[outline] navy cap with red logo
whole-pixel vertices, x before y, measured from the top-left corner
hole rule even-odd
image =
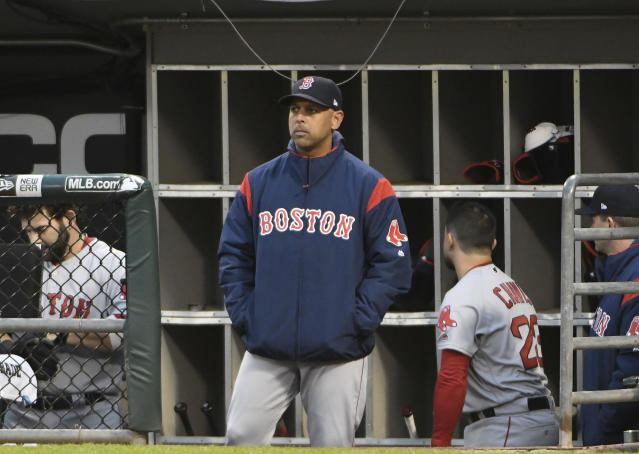
[[[639,189],[633,185],[601,185],[595,190],[592,200],[588,206],[575,210],[576,215],[603,215],[629,217],[639,217]]]
[[[338,86],[330,79],[318,76],[307,76],[296,81],[293,86],[291,94],[283,96],[279,100],[280,103],[287,104],[294,98],[300,98],[305,99],[334,110],[342,110],[342,93]]]

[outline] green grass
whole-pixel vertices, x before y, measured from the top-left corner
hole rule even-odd
[[[429,451],[439,454],[465,454],[478,453],[485,454],[491,452],[490,450],[469,450],[437,449],[432,451],[428,448],[395,448],[391,447],[359,448],[346,449],[342,448],[330,448],[316,449],[296,447],[238,447],[204,446],[164,445],[148,446],[105,444],[44,444],[32,447],[14,446],[0,446],[0,453],[41,454],[170,454],[295,454],[312,452],[314,454],[324,453],[329,454],[347,453],[364,454],[383,454],[394,453],[401,454],[422,453]],[[580,452],[594,452],[585,450],[534,450],[534,454],[574,454]],[[516,450],[502,450],[497,452],[517,452]],[[530,452],[529,450],[522,450],[518,452]]]

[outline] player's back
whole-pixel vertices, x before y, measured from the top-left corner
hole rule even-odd
[[[442,311],[449,311],[448,316],[455,326],[438,334],[438,348],[457,350],[471,357],[464,411],[470,412],[501,405],[525,396],[537,396],[550,394],[546,387],[547,380],[543,370],[543,363],[537,316],[532,302],[525,293],[512,279],[493,264],[488,264],[471,269],[447,294],[442,305]]]

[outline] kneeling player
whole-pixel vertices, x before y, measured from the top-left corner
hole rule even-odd
[[[491,253],[496,244],[496,222],[492,213],[482,205],[474,202],[463,202],[451,208],[445,225],[443,253],[448,266],[455,269],[459,282],[444,296],[437,328],[437,348],[442,352],[441,365],[435,388],[432,446],[450,446],[452,435],[462,410],[468,413],[472,422],[464,429],[464,446],[549,446],[558,444],[559,427],[543,367],[539,330],[536,313],[531,300],[515,282],[492,263]]]

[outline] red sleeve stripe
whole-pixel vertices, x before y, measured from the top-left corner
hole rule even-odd
[[[389,181],[385,178],[381,178],[377,183],[369,199],[366,212],[367,213],[374,208],[385,199],[389,197],[395,196],[393,189]]]
[[[622,306],[626,303],[638,297],[639,297],[639,293],[635,293],[633,294],[625,294],[622,299],[620,306]],[[639,278],[637,278],[633,280],[636,282],[639,282]]]
[[[248,173],[245,175],[240,187],[240,192],[245,196],[246,200],[247,208],[249,215],[250,216],[252,216],[252,204],[250,184],[249,182]]]

